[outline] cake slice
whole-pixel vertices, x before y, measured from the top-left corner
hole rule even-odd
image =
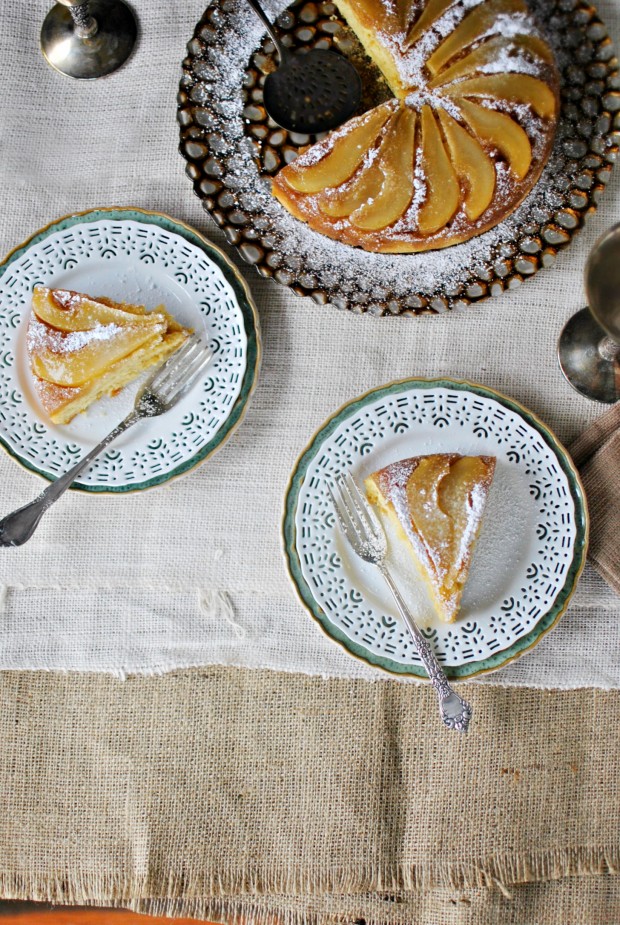
[[[446,622],[454,622],[458,613],[496,464],[495,458],[488,456],[464,456],[457,454],[434,454],[409,458],[389,465],[367,477],[365,485],[369,501],[394,522],[400,539],[406,544],[413,559],[430,590],[438,616]]]
[[[120,303],[67,290],[55,290],[39,286],[34,289],[27,339],[28,354],[36,392],[46,412],[54,423],[65,424],[103,395],[115,394],[149,367],[162,361],[179,348],[191,332],[177,323],[161,305],[151,313],[142,306]]]

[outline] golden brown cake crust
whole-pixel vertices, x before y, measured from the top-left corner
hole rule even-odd
[[[376,111],[354,118],[302,153],[272,180],[273,195],[296,217],[328,237],[375,252],[402,253],[444,248],[467,240],[495,226],[516,209],[535,185],[552,151],[559,108],[559,73],[552,53],[522,0],[486,0],[482,3],[397,0],[335,0],[342,12],[386,75],[397,97],[381,105],[386,117],[381,129],[358,142],[359,129]],[[341,151],[359,145],[359,156],[348,172],[333,168],[342,162]],[[411,154],[395,164],[394,152],[412,145]],[[324,172],[322,185],[307,180]]]

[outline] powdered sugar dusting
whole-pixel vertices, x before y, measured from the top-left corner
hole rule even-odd
[[[540,63],[529,58],[525,55],[517,52],[511,49],[501,49],[493,60],[482,65],[477,69],[483,73],[488,74],[511,73],[521,73],[535,76],[539,76],[541,71]]]
[[[121,327],[113,323],[109,324],[97,324],[89,330],[65,332],[57,330],[39,321],[36,316],[32,316],[28,329],[27,342],[29,351],[36,352],[44,348],[56,354],[69,354],[77,352],[95,342],[109,341],[121,333]],[[157,330],[157,325],[153,325],[153,330]]]

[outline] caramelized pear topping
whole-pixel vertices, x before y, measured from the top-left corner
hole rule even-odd
[[[437,123],[430,107],[426,104],[421,112],[422,142],[421,149],[422,165],[427,184],[426,199],[419,212],[418,225],[421,233],[427,235],[437,232],[451,220],[460,205],[461,194],[454,167],[445,149]]]
[[[428,60],[426,65],[431,75],[435,76],[449,61],[478,39],[482,38],[494,25],[499,15],[506,15],[518,13],[526,13],[528,9],[523,0],[484,0],[469,13],[463,20],[438,47]]]
[[[39,320],[61,331],[69,332],[90,330],[97,324],[127,324],[151,326],[165,321],[165,316],[157,311],[141,314],[126,311],[120,306],[113,307],[102,301],[91,299],[81,294],[66,290],[53,290],[38,285],[33,291],[32,305],[34,313]]]
[[[493,62],[502,54],[510,55],[516,50],[525,50],[532,58],[539,58],[550,64],[553,60],[553,55],[547,43],[533,35],[524,34],[511,37],[497,36],[486,41],[437,75],[429,84],[430,89],[436,88],[464,77],[472,76],[476,71]]]
[[[42,379],[59,385],[74,387],[97,378],[114,363],[151,341],[159,341],[166,329],[166,323],[152,326],[136,325],[101,325],[86,332],[57,333],[54,337],[43,343],[31,357],[32,371]]]
[[[383,175],[383,181],[379,192],[351,216],[352,223],[357,227],[367,230],[379,230],[392,224],[403,215],[412,200],[414,187],[414,148],[416,117],[412,110],[404,107],[399,114],[392,130],[393,135],[378,165]]]
[[[344,130],[340,129],[336,140],[327,154],[317,162],[309,165],[305,164],[303,155],[285,169],[284,175],[288,184],[295,190],[305,193],[316,193],[326,188],[339,186],[351,177],[362,161],[370,147],[374,144],[381,129],[387,120],[391,109],[390,104],[384,104],[365,115],[352,120]]]
[[[474,138],[454,119],[444,111],[439,111],[439,117],[455,169],[464,188],[464,207],[467,218],[474,222],[483,214],[492,202],[495,190],[496,180],[495,166],[478,141]]]
[[[452,525],[452,535],[450,551],[450,562],[444,584],[448,589],[460,580],[464,562],[468,552],[469,528],[474,500],[474,493],[477,486],[484,482],[487,475],[487,464],[479,457],[462,457],[453,462],[448,473],[439,486],[438,491],[438,506],[447,515]]]
[[[399,116],[399,110],[391,115],[383,130],[381,142],[378,150],[369,152],[371,156],[368,163],[363,163],[351,180],[343,189],[327,190],[319,201],[319,208],[326,215],[333,218],[348,217],[353,212],[375,197],[381,189],[385,177],[379,166],[379,160],[393,136],[393,127]]]
[[[434,22],[441,17],[446,10],[454,3],[454,0],[429,0],[409,32],[406,41],[407,46],[410,46],[416,42],[427,29],[431,27]]]
[[[523,179],[527,174],[531,165],[532,155],[531,145],[525,132],[518,123],[505,114],[489,109],[466,100],[462,100],[459,104],[461,110],[470,127],[480,140],[496,148],[505,159],[518,179]]]
[[[518,73],[503,73],[470,78],[452,85],[444,90],[447,95],[458,98],[463,98],[471,96],[484,97],[493,100],[506,100],[513,103],[530,105],[536,114],[543,118],[550,118],[555,114],[556,106],[556,100],[555,96],[547,84],[540,80],[531,76]]]

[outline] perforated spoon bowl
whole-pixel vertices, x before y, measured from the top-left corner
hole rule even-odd
[[[276,71],[267,76],[263,89],[264,105],[270,117],[280,126],[290,131],[306,134],[316,134],[336,128],[352,116],[360,105],[362,89],[360,77],[354,66],[343,56],[337,52],[314,48],[307,51],[292,52],[283,45],[257,0],[246,0],[262,21],[275,46],[279,65]]]

